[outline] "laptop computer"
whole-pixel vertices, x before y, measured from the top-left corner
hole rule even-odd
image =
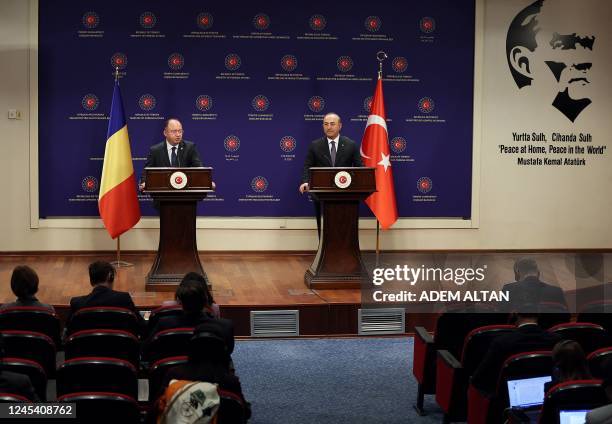
[[[544,385],[552,380],[552,376],[543,376],[521,379],[507,381],[507,385],[509,398],[509,403],[511,408],[523,411],[532,422],[537,422],[537,418],[540,412],[540,408],[544,401]]]
[[[559,424],[584,424],[586,420],[586,415],[590,410],[561,410],[559,413]]]

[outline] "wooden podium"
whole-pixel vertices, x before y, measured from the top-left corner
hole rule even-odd
[[[145,291],[174,291],[186,272],[194,271],[205,275],[198,254],[196,235],[196,214],[197,202],[205,198],[208,193],[213,192],[212,181],[212,168],[145,168],[145,193],[149,194],[159,206],[160,218],[160,234],[158,252],[150,271],[145,278]]]
[[[309,193],[321,203],[321,232],[318,250],[314,260],[305,274],[304,280],[307,286],[312,289],[345,289],[360,288],[361,283],[370,283],[371,279],[363,263],[360,251],[358,235],[359,205],[360,201],[376,191],[375,168],[355,167],[314,167],[310,169]]]

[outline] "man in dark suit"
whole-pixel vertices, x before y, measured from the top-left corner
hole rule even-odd
[[[310,144],[308,152],[304,162],[302,177],[302,183],[299,188],[300,194],[309,190],[310,167],[361,167],[363,164],[358,146],[355,142],[347,137],[339,135],[342,127],[341,118],[335,113],[329,113],[324,116],[323,123],[323,129],[325,136],[315,140]],[[317,228],[320,236],[320,227],[321,213],[319,201],[314,201],[317,220]]]
[[[165,140],[151,147],[144,167],[203,167],[195,144],[189,141],[183,140],[183,130],[181,122],[177,119],[171,118],[166,121],[163,132]],[[144,190],[145,186],[144,181],[141,180],[139,189]]]
[[[543,309],[538,306],[543,302],[552,302],[560,304],[567,307],[566,299],[561,288],[543,282],[539,280],[540,274],[537,263],[534,259],[527,258],[523,258],[516,261],[514,265],[514,270],[516,282],[505,284],[502,290],[508,292],[509,296],[509,306],[512,311],[517,311],[524,310],[524,305],[529,304],[534,306],[538,310]]]
[[[517,319],[517,328],[512,333],[503,335],[493,339],[489,348],[481,363],[474,373],[471,380],[471,384],[476,388],[487,393],[492,393],[495,391],[498,377],[504,362],[507,358],[514,354],[538,350],[552,350],[555,344],[561,340],[560,336],[556,334],[550,333],[538,326],[538,314],[531,312],[519,312]]]
[[[67,326],[69,327],[71,318],[79,309],[87,307],[102,306],[122,307],[132,310],[136,315],[140,322],[141,328],[144,332],[145,325],[144,320],[136,308],[132,299],[129,293],[113,290],[113,285],[116,271],[112,264],[104,261],[97,261],[89,264],[89,271],[90,283],[93,287],[91,293],[87,295],[75,297],[70,300],[70,307],[71,307],[67,321]]]

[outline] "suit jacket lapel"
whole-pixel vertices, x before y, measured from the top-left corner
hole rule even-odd
[[[337,167],[340,162],[341,164],[341,158],[345,148],[345,141],[342,136],[340,136],[338,142],[338,144],[336,156],[336,165]]]
[[[179,167],[183,167],[185,164],[184,153],[185,155],[185,147],[184,143],[181,142],[177,147],[178,152],[177,150],[178,163]]]
[[[167,145],[165,141],[162,144],[161,152],[162,156],[162,162],[164,167],[170,167],[171,165],[169,158],[168,150],[167,149]]]
[[[328,142],[326,137],[321,138],[321,147],[320,145],[322,155],[325,157],[330,167],[333,166],[331,159]],[[336,162],[337,160],[337,155],[336,157]]]

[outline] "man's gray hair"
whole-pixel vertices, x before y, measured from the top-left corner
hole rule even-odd
[[[519,277],[519,280],[521,280],[525,277],[531,275],[539,275],[539,269],[537,263],[534,259],[530,258],[521,258],[516,261],[514,265],[514,270],[515,274]]]

